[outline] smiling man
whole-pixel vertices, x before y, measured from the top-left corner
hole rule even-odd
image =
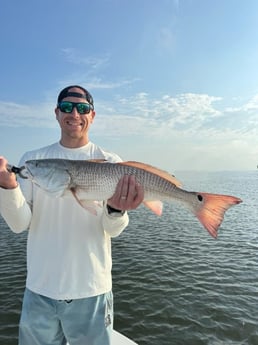
[[[89,141],[88,132],[90,127],[93,122],[95,115],[94,107],[93,103],[93,99],[87,90],[83,89],[83,90],[79,87],[74,87],[72,88],[66,88],[59,94],[58,99],[57,108],[55,109],[56,117],[58,121],[61,128],[61,139],[60,143],[66,147],[71,147],[71,145],[75,145],[72,147],[85,146]]]
[[[97,215],[93,215],[81,207],[75,200],[72,195],[59,198],[54,198],[27,180],[16,180],[15,175],[7,171],[7,159],[0,156],[0,212],[11,229],[18,233],[28,229],[27,258],[27,277],[19,331],[19,345],[64,345],[68,341],[70,345],[110,345],[113,325],[113,316],[111,238],[119,235],[129,223],[127,211],[138,207],[143,200],[143,189],[135,180],[134,176],[125,176],[119,181],[115,193],[109,200],[105,200],[97,210]],[[60,92],[55,110],[56,117],[61,129],[60,141],[45,147],[25,153],[20,162],[22,166],[27,159],[60,158],[76,160],[103,159],[112,162],[120,162],[121,158],[114,153],[107,152],[89,140],[89,130],[94,121],[95,115],[93,99],[89,92],[81,86],[74,85],[65,88]]]

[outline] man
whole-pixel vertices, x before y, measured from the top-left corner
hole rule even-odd
[[[50,196],[27,180],[19,179],[18,184],[14,174],[7,171],[7,160],[0,156],[0,212],[11,229],[18,233],[28,229],[27,258],[27,278],[19,330],[19,345],[63,345],[68,341],[70,345],[109,345],[113,324],[113,307],[111,265],[111,238],[119,235],[129,223],[128,215],[126,211],[137,208],[143,200],[143,188],[138,184],[133,176],[125,176],[119,181],[114,195],[108,200],[104,200],[102,206],[97,208],[97,217],[81,207],[72,196],[56,198]],[[60,92],[55,112],[61,131],[61,138],[59,142],[40,149],[28,152],[21,158],[20,165],[30,159],[57,158],[74,159],[104,159],[114,163],[122,160],[115,154],[107,152],[89,140],[89,130],[95,118],[93,99],[89,92],[81,86],[74,85],[65,88]]]

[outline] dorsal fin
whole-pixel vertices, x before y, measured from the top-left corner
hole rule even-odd
[[[115,164],[117,164],[139,168],[157,175],[171,182],[177,186],[177,187],[181,187],[182,186],[181,182],[176,179],[175,176],[172,175],[167,172],[155,167],[144,163],[132,161],[127,161],[125,162],[120,162]]]

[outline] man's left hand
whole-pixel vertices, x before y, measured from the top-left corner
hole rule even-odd
[[[135,176],[131,175],[124,175],[120,180],[117,185],[116,190],[114,194],[111,198],[107,200],[107,204],[111,207],[118,210],[124,210],[122,211],[131,210],[137,208],[142,202],[144,198],[144,191],[142,186],[136,181]]]

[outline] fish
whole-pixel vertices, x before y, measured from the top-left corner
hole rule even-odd
[[[162,207],[164,202],[172,203],[175,202],[184,206],[190,210],[212,237],[217,238],[219,228],[224,218],[225,212],[232,206],[243,202],[240,198],[229,195],[216,194],[204,192],[197,192],[184,190],[180,181],[173,175],[165,171],[151,165],[145,163],[133,161],[129,161],[114,163],[103,160],[80,160],[58,159],[35,159],[26,161],[24,167],[26,171],[26,176],[36,185],[45,191],[57,197],[61,197],[71,193],[79,204],[87,209],[87,202],[92,201],[103,201],[107,200],[113,196],[118,182],[125,175],[134,175],[138,183],[143,187],[144,193],[144,205],[158,216],[162,216]]]

